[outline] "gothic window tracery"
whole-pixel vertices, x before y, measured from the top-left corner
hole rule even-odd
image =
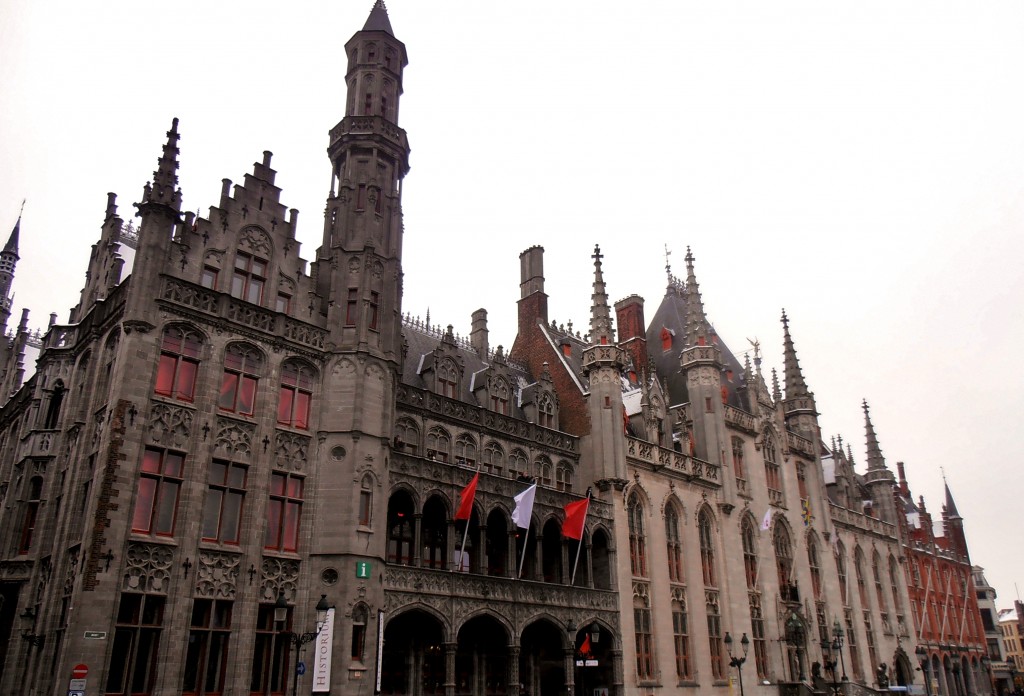
[[[224,369],[218,404],[221,410],[250,416],[254,414],[258,383],[263,364],[263,356],[257,349],[246,344],[231,343],[225,352]]]
[[[451,437],[449,433],[439,426],[433,426],[427,434],[426,445],[426,454],[428,459],[434,459],[445,462],[449,462],[451,455]]]

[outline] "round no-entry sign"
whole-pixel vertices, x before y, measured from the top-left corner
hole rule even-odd
[[[88,674],[88,666],[82,663],[75,665],[72,669],[71,675],[73,679],[85,679]]]

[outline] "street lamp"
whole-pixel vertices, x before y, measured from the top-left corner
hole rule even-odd
[[[280,630],[279,635],[286,636],[295,648],[295,662],[293,676],[293,696],[297,696],[298,666],[301,647],[312,641],[318,636],[326,622],[328,611],[331,608],[326,599],[326,595],[322,594],[315,607],[316,613],[316,632],[299,633]],[[274,606],[274,623],[282,627],[287,619],[287,614],[289,607],[283,591],[280,591]]]
[[[827,639],[821,642],[823,653],[824,668],[832,674],[832,693],[836,696],[840,693],[838,673],[838,659],[837,654],[839,651],[839,644],[835,641],[828,641]]]
[[[724,640],[730,660],[729,665],[737,669],[740,691],[740,696],[744,696],[744,690],[742,676],[742,667],[746,660],[749,649],[750,642],[745,632],[742,635],[740,643],[743,653],[743,657],[734,656],[732,649],[733,638],[727,631]]]
[[[832,632],[833,638],[832,645],[832,649],[839,653],[840,661],[842,668],[842,681],[849,681],[845,669],[845,659],[842,650],[844,643],[844,632],[842,627],[838,618],[834,622]]]
[[[34,633],[36,614],[32,607],[26,607],[25,611],[20,616],[23,623],[23,628],[20,636],[34,647],[39,648],[44,644],[44,635]]]

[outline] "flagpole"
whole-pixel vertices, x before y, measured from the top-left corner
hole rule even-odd
[[[583,543],[582,535],[578,542],[578,546],[571,577],[570,586],[574,586],[574,581]]]
[[[521,579],[522,571],[525,560],[525,556],[527,551],[529,532],[530,529],[528,525],[526,528],[526,533],[524,537],[524,547],[519,566],[518,574],[516,579]]]
[[[465,547],[468,535],[468,531],[470,526],[471,519],[467,519],[463,538],[461,548],[459,554],[458,569],[457,567],[458,572],[462,572],[462,566],[464,554]]]

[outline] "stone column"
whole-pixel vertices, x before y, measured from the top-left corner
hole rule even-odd
[[[508,535],[508,541],[506,553],[506,573],[509,578],[516,578],[518,567],[518,558],[516,540],[516,535],[517,527],[513,526]]]
[[[594,581],[593,563],[592,552],[592,544],[591,539],[588,535],[585,550],[585,557],[584,561],[587,574],[587,587],[591,589],[595,588]]]
[[[612,661],[613,670],[611,692],[611,696],[624,696],[624,672],[622,660],[622,649],[612,649],[607,652]]]
[[[449,642],[444,644],[445,658],[445,682],[444,684],[446,696],[454,696],[456,684],[455,679],[455,670],[457,643],[453,643]]]
[[[565,651],[565,657],[564,661],[565,667],[565,683],[566,691],[569,696],[575,696],[575,653],[574,646],[570,645]]]
[[[489,562],[487,551],[487,525],[483,524],[478,527],[479,532],[478,536],[477,545],[478,552],[476,554],[478,565],[477,572],[486,575],[488,574]]]
[[[511,645],[508,647],[507,684],[507,692],[508,696],[519,696],[519,690],[520,678],[519,667],[520,647],[516,645]]]
[[[414,516],[414,534],[412,554],[412,565],[420,568],[422,560],[422,514],[417,512]]]

